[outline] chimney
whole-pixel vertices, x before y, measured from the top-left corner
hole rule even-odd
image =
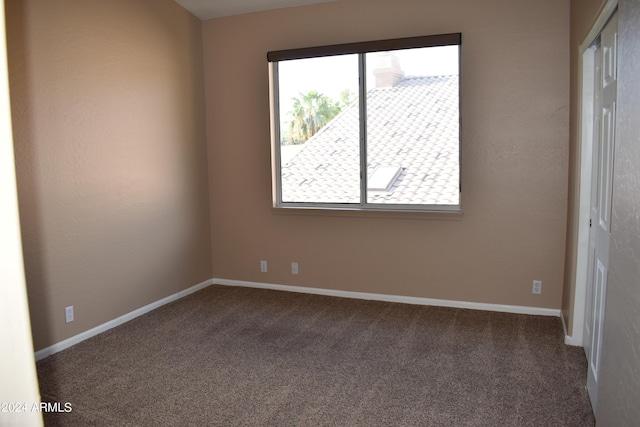
[[[398,58],[392,53],[388,52],[384,52],[377,56],[375,65],[372,71],[375,77],[376,83],[375,88],[393,87],[403,78],[404,73],[401,69]]]

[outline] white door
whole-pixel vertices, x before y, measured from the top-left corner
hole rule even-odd
[[[584,339],[585,350],[588,362],[588,372],[587,387],[594,411],[597,415],[597,392],[599,379],[605,303],[608,273],[611,226],[611,211],[616,108],[617,90],[617,12],[607,24],[600,35],[600,43],[595,54],[594,120],[593,149],[593,161],[589,250],[588,296],[585,322]]]

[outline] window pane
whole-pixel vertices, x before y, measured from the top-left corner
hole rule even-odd
[[[458,45],[370,53],[366,54],[367,74],[366,124],[367,128],[367,203],[378,204],[459,205],[459,89]]]
[[[283,202],[341,203],[360,203],[360,182],[358,79],[358,55],[342,55],[338,56],[284,61],[278,62],[279,118],[280,122],[281,196]]]

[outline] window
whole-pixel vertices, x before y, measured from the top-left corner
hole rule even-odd
[[[269,52],[272,95],[272,133],[274,149],[274,207],[288,207],[397,210],[456,211],[460,209],[459,62],[460,34],[441,35]]]

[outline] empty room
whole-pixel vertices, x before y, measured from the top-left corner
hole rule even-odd
[[[627,426],[640,419],[640,82],[640,3],[630,0],[242,0],[5,0],[1,173],[2,345],[0,375],[0,425],[528,425]]]

